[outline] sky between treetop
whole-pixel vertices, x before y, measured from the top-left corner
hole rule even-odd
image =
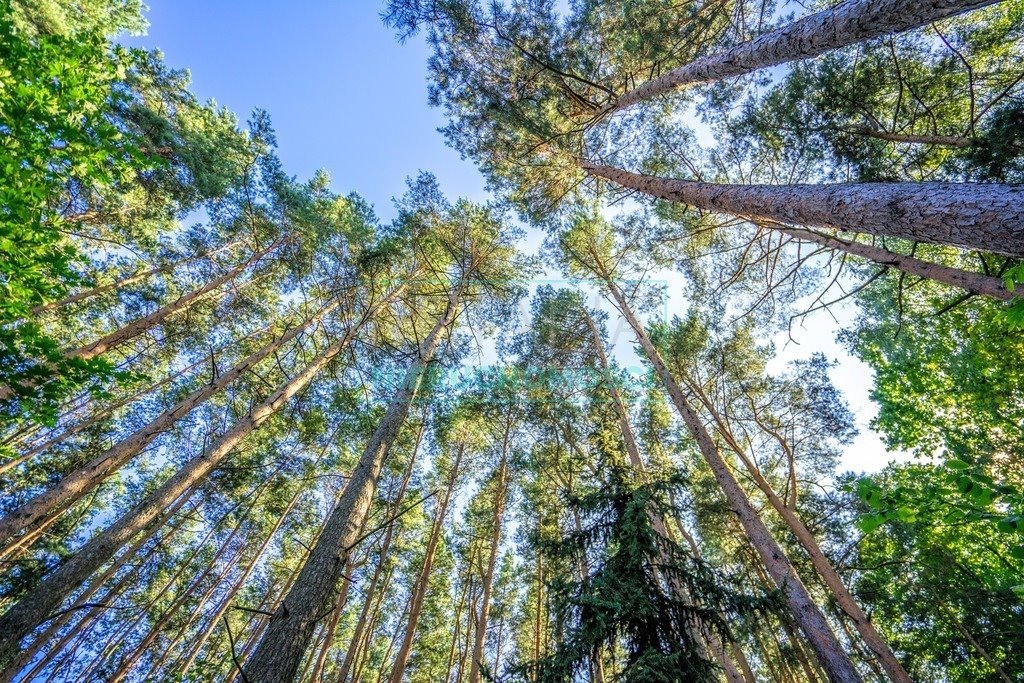
[[[193,90],[200,99],[212,98],[244,119],[257,107],[269,111],[278,138],[278,153],[287,171],[305,180],[320,168],[329,171],[336,192],[356,192],[372,203],[383,222],[393,218],[392,198],[404,193],[406,178],[426,170],[436,175],[445,195],[484,202],[490,198],[474,165],[446,146],[437,130],[444,122],[441,112],[427,105],[427,47],[421,35],[400,45],[380,20],[381,3],[367,0],[295,0],[285,3],[272,1],[150,0],[148,35],[124,38],[125,44],[163,51],[169,66],[190,70]],[[847,397],[861,433],[845,452],[840,469],[873,471],[906,454],[888,452],[868,424],[877,411],[869,397],[871,371],[834,341],[836,329],[858,314],[854,306],[841,304],[832,311],[839,319],[838,325],[828,312],[818,311],[793,328],[792,342],[784,331],[775,337],[778,356],[771,369],[780,371],[788,361],[819,351],[840,362],[830,375]],[[611,314],[608,325],[617,360],[625,367],[640,367],[626,325]],[[680,278],[663,274],[668,283],[667,314],[685,312],[687,298]],[[526,252],[535,252],[541,240],[533,230],[521,246]]]

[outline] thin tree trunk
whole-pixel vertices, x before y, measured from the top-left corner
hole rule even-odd
[[[507,461],[508,444],[511,428],[511,416],[507,415],[504,433],[501,458],[498,468],[492,519],[492,531],[488,561],[483,580],[481,603],[475,638],[469,677],[470,683],[480,683],[489,614],[490,602],[497,563],[502,530],[502,521],[508,484]]]
[[[208,355],[186,366],[170,370],[163,379],[97,411],[84,419],[79,420],[59,434],[31,447],[15,460],[0,464],[0,475],[21,464],[34,456],[47,451],[91,427],[111,415],[117,410],[153,392],[191,372],[200,366],[210,362],[210,356]],[[252,332],[237,340],[227,343],[211,353],[219,353],[267,331],[267,326]],[[70,421],[70,417],[62,417],[61,422],[66,424]],[[70,411],[72,413],[85,406],[80,406]]]
[[[401,683],[411,652],[415,634],[429,585],[430,576],[434,558],[453,493],[465,447],[464,444],[460,444],[444,491],[435,509],[434,519],[424,554],[423,563],[413,589],[405,633],[393,666],[390,683]]]
[[[204,253],[191,256],[162,266],[137,273],[108,284],[97,286],[68,296],[63,299],[39,305],[31,309],[32,315],[38,315],[53,310],[115,290],[119,290],[146,279],[156,274],[169,272],[179,267],[203,258],[207,258],[235,246],[238,242],[233,242],[220,248]]]
[[[945,613],[955,627],[965,639],[981,656],[989,665],[1003,683],[1013,683],[1010,677],[997,661],[977,639],[971,634],[950,609],[944,608]]]
[[[816,56],[829,51],[875,38],[918,28],[941,19],[993,4],[997,0],[847,0],[836,7],[813,14],[720,53],[699,59],[674,69],[619,96],[600,110],[600,114],[605,115],[686,86],[712,82],[788,62]]]
[[[450,298],[446,310],[420,346],[403,382],[366,447],[339,501],[292,589],[276,611],[261,642],[245,666],[246,678],[264,683],[291,683],[313,634],[318,614],[329,603],[349,554],[358,541],[357,536],[369,509],[384,460],[407,415],[411,403],[417,392],[424,372],[442,338],[443,333],[456,317],[462,285]]]
[[[958,148],[969,148],[973,143],[972,139],[959,136],[939,135],[923,135],[891,133],[882,129],[869,126],[861,126],[849,130],[848,132],[874,138],[897,143],[939,146]]]
[[[620,431],[630,463],[640,474],[646,477],[646,466],[641,456],[635,435],[631,426],[625,404],[612,376],[611,368],[600,333],[589,311],[583,306],[582,313],[592,336],[592,345],[596,353],[605,384],[612,399],[612,404],[619,421]],[[729,657],[723,644],[714,632],[702,627],[694,630],[692,634],[697,641],[704,641],[725,673],[727,681],[731,683],[742,683],[743,679],[735,665]],[[670,537],[669,529],[661,515],[650,512],[649,517],[656,532],[666,538]],[[668,585],[678,597],[689,600],[686,589],[674,580],[668,580]]]
[[[671,374],[642,326],[633,313],[621,291],[608,277],[604,279],[620,310],[634,331],[640,344],[704,457],[731,507],[738,517],[748,539],[759,555],[776,585],[781,589],[793,614],[833,683],[860,683],[861,678],[785,554],[759,516],[722,457],[712,438]]]
[[[588,172],[644,194],[710,211],[728,214],[752,220],[775,221],[793,225],[824,228],[954,246],[1024,258],[1024,187],[991,183],[919,182],[769,185],[731,185],[672,179],[639,174],[583,160],[580,165]]]
[[[793,508],[785,504],[762,474],[754,462],[750,459],[701,387],[694,381],[684,378],[687,385],[709,412],[724,440],[740,459],[751,478],[786,524],[808,555],[816,571],[830,591],[840,607],[853,623],[857,631],[878,659],[890,679],[898,683],[911,683],[911,678],[896,657],[888,643],[877,630],[859,604],[847,588],[828,558],[821,549],[816,539]]]
[[[72,505],[138,454],[161,434],[194,409],[222,390],[325,316],[340,304],[340,299],[335,299],[299,325],[294,327],[279,338],[246,358],[208,384],[202,386],[129,436],[88,463],[62,478],[55,486],[39,494],[0,520],[0,544],[21,530],[45,517],[47,513],[58,514]]]
[[[938,282],[976,294],[1004,301],[1010,300],[1016,295],[1007,288],[1000,278],[963,270],[919,259],[912,256],[900,254],[872,245],[843,239],[809,230],[789,227],[782,225],[766,225],[765,227],[784,233],[801,241],[814,243],[860,257],[886,267],[891,267],[906,273]]]
[[[0,666],[6,669],[18,652],[20,641],[59,607],[62,601],[94,572],[116,551],[138,533],[146,528],[158,517],[161,510],[167,507],[182,494],[201,482],[208,474],[220,465],[241,441],[273,415],[316,376],[318,372],[347,347],[354,335],[354,330],[365,322],[369,312],[348,329],[342,338],[322,352],[304,369],[241,419],[205,453],[191,460],[161,486],[87,543],[72,557],[0,617]]]
[[[354,629],[353,635],[337,677],[335,683],[345,683],[349,673],[358,656],[371,609],[375,601],[376,595],[376,588],[383,570],[383,566],[386,558],[380,553],[367,589],[362,607]]]
[[[65,356],[89,359],[96,357],[154,327],[171,315],[186,308],[196,300],[233,279],[290,240],[290,235],[277,240],[267,247],[254,253],[250,258],[234,267],[222,275],[211,280],[201,287],[180,297],[176,300],[163,306],[152,313],[121,328],[95,341],[67,352]]]

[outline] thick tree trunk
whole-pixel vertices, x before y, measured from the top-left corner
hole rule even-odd
[[[336,298],[297,326],[285,333],[280,338],[247,357],[209,383],[202,386],[132,434],[85,465],[62,478],[54,487],[39,494],[0,520],[0,544],[4,543],[18,532],[42,519],[49,513],[58,514],[78,501],[148,446],[156,438],[197,407],[229,385],[332,311],[341,303]]]
[[[710,468],[731,507],[738,517],[748,539],[761,558],[768,572],[777,586],[784,593],[787,604],[833,683],[860,683],[861,678],[818,607],[814,602],[784,552],[765,525],[735,478],[707,430],[667,368],[643,327],[634,315],[621,291],[609,278],[606,283],[620,310],[632,328],[646,356],[651,363]]]
[[[764,227],[781,232],[802,241],[811,242],[869,260],[882,266],[894,268],[902,272],[938,282],[976,294],[1004,301],[1010,300],[1016,295],[1008,289],[1000,278],[946,266],[890,251],[873,245],[847,240],[805,229],[791,228],[787,226],[766,224]]]
[[[64,599],[105,563],[109,557],[138,533],[148,527],[174,500],[200,482],[212,471],[220,465],[241,441],[273,415],[316,376],[318,372],[347,347],[354,335],[355,328],[365,321],[366,316],[349,329],[343,337],[316,357],[309,365],[241,419],[203,454],[192,459],[168,480],[82,547],[79,551],[0,617],[0,666],[6,669],[19,650],[20,641],[48,618]]]
[[[452,295],[445,312],[420,346],[403,382],[366,447],[339,501],[292,589],[271,618],[267,631],[244,669],[247,679],[264,683],[291,683],[313,634],[318,615],[333,598],[341,573],[371,504],[377,481],[386,456],[406,417],[411,403],[417,393],[422,376],[447,328],[455,318],[459,306],[458,295]]]
[[[793,508],[786,505],[743,449],[722,417],[697,382],[684,378],[690,389],[709,412],[724,440],[740,459],[751,478],[792,532],[809,557],[816,571],[831,592],[837,603],[853,623],[857,631],[878,659],[890,679],[897,683],[911,683],[911,678],[898,660],[887,642],[873,625],[867,615],[847,588],[830,561],[821,549],[816,539]]]
[[[600,110],[600,114],[608,114],[686,86],[712,82],[724,78],[742,75],[764,68],[819,55],[829,51],[875,38],[918,28],[935,21],[993,4],[998,0],[847,0],[833,8],[813,14],[720,53],[699,59],[676,68],[619,96]]]
[[[435,510],[434,518],[420,571],[414,586],[404,635],[392,669],[390,683],[402,683],[424,602],[428,590],[433,561],[453,494],[465,446],[461,444],[457,449],[451,472],[444,490]]]
[[[498,467],[495,485],[495,497],[493,506],[492,529],[488,561],[483,580],[481,603],[475,636],[469,679],[470,683],[480,683],[489,614],[490,603],[501,539],[503,517],[508,483],[507,460],[508,444],[511,428],[511,416],[507,416],[503,440],[501,459]]]
[[[583,160],[582,166],[587,172],[648,195],[710,211],[756,220],[776,221],[792,225],[824,228],[954,246],[1024,258],[1024,187],[1015,185],[935,182],[860,183],[811,185],[733,185],[671,179],[639,174]]]

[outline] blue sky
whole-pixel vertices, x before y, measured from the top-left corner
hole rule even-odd
[[[422,170],[436,173],[446,194],[484,200],[483,182],[475,167],[446,146],[436,130],[444,122],[440,112],[427,105],[426,45],[421,37],[400,45],[378,17],[383,3],[370,0],[314,0],[233,2],[206,0],[150,0],[148,35],[123,41],[141,47],[162,49],[169,65],[191,70],[194,92],[202,99],[212,98],[245,120],[254,108],[267,109],[274,123],[279,143],[279,154],[287,171],[305,180],[321,167],[330,173],[335,191],[346,193],[355,190],[375,205],[383,219],[391,216],[391,198],[404,192],[404,179]]]
[[[357,192],[373,204],[383,221],[393,217],[392,198],[404,192],[406,178],[424,170],[436,174],[446,195],[483,201],[488,198],[478,170],[446,145],[437,130],[444,122],[440,111],[427,106],[427,47],[421,36],[400,44],[378,17],[383,3],[372,0],[295,0],[291,2],[251,1],[150,0],[148,35],[126,39],[127,44],[162,50],[169,65],[190,70],[195,94],[202,99],[212,98],[244,119],[257,107],[269,111],[276,130],[280,156],[287,171],[305,180],[320,168],[328,170],[337,193]],[[783,333],[774,337],[781,354],[773,369],[781,370],[785,361],[820,351],[841,361],[831,376],[850,401],[861,435],[847,450],[842,466],[857,470],[879,469],[891,458],[868,425],[876,410],[869,398],[870,370],[833,341],[838,325],[827,313],[816,313],[794,332],[795,345]],[[612,321],[617,357],[624,366],[633,366],[631,335]],[[669,311],[685,311],[685,293],[670,286]],[[834,313],[847,325],[857,313],[853,306],[841,306]],[[530,252],[537,247],[535,235],[523,247]]]

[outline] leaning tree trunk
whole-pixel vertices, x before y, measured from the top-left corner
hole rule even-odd
[[[709,211],[728,214],[752,220],[778,221],[786,224],[825,228],[975,249],[1024,258],[1024,186],[985,183],[918,182],[772,185],[741,185],[706,183],[638,174],[582,160],[582,168],[590,173],[647,195]]]
[[[771,505],[782,518],[807,553],[815,569],[830,591],[843,612],[850,618],[859,634],[878,659],[890,679],[896,683],[911,683],[911,678],[897,658],[886,640],[876,629],[865,612],[847,588],[831,562],[821,549],[816,539],[793,508],[783,501],[755,464],[747,455],[722,417],[696,382],[687,381],[688,385],[708,411],[725,441],[741,460],[754,482],[766,497]]]
[[[246,678],[263,683],[291,683],[313,636],[319,614],[331,601],[342,571],[370,507],[378,478],[386,456],[406,417],[425,370],[442,338],[444,330],[455,320],[462,289],[450,297],[447,308],[420,346],[401,386],[374,432],[351,476],[339,501],[291,590],[275,612],[261,641],[243,669]]]
[[[891,267],[903,272],[953,287],[963,289],[971,293],[1005,301],[1011,300],[1015,295],[1000,278],[963,270],[927,261],[911,256],[897,253],[872,245],[843,239],[809,230],[769,224],[764,227],[778,231],[804,242],[811,242],[865,259],[884,267]]]
[[[325,316],[340,304],[340,299],[335,299],[300,324],[238,363],[209,383],[205,384],[129,436],[88,463],[64,477],[53,487],[40,493],[0,520],[0,544],[4,543],[20,531],[42,519],[49,513],[59,514],[82,498],[147,447],[152,441],[182,418],[243,375]]]
[[[0,667],[6,669],[17,654],[21,640],[39,625],[47,620],[64,599],[105,563],[109,557],[138,533],[144,530],[178,497],[198,484],[211,472],[219,466],[239,443],[286,404],[288,400],[303,388],[332,360],[347,347],[354,336],[354,330],[366,320],[365,316],[347,330],[342,338],[319,354],[309,365],[241,419],[203,454],[191,460],[161,486],[87,543],[72,557],[31,591],[25,595],[0,618]]]
[[[492,521],[492,534],[488,561],[483,580],[481,603],[476,629],[469,678],[469,683],[480,683],[491,597],[495,575],[502,530],[502,522],[508,485],[507,456],[509,434],[511,427],[511,418],[508,416],[503,441],[501,460],[498,467]]]
[[[861,677],[838,641],[825,618],[795,571],[788,557],[772,535],[738,483],[710,435],[665,364],[620,290],[610,279],[606,277],[605,282],[620,310],[632,328],[647,358],[652,365],[692,436],[731,507],[737,516],[749,541],[761,558],[770,576],[782,592],[789,607],[830,679],[834,683],[860,683]]]
[[[156,274],[169,272],[181,266],[229,249],[236,245],[235,241],[217,249],[204,253],[195,255],[154,268],[134,274],[111,283],[101,285],[69,295],[63,299],[39,305],[30,310],[34,316],[103,294],[110,291],[119,290],[145,280]]]
[[[816,13],[717,54],[702,58],[676,68],[617,97],[598,112],[603,115],[624,109],[642,101],[691,85],[713,82],[723,78],[742,75],[764,68],[819,55],[829,51],[875,38],[914,29],[939,20],[993,4],[999,0],[847,0],[833,8]]]
[[[460,444],[444,491],[435,509],[434,518],[420,571],[414,586],[404,635],[392,668],[390,683],[401,683],[403,679],[428,588],[433,562],[445,520],[454,491],[465,446]]]
[[[96,357],[126,342],[158,325],[169,316],[187,308],[195,301],[211,291],[232,280],[245,270],[288,241],[290,237],[284,237],[262,250],[255,253],[248,259],[222,275],[210,281],[200,288],[184,295],[148,315],[118,329],[93,342],[64,352],[64,358],[88,360]],[[11,386],[1,386],[0,391],[0,402],[9,398],[15,393]]]
[[[163,306],[152,313],[108,334],[96,341],[66,352],[67,357],[90,359],[118,346],[156,326],[169,316],[186,308],[199,298],[230,281],[288,241],[290,237],[283,237],[265,248],[254,253],[250,258],[234,267],[222,275],[208,282],[203,286],[180,297],[176,300]]]

